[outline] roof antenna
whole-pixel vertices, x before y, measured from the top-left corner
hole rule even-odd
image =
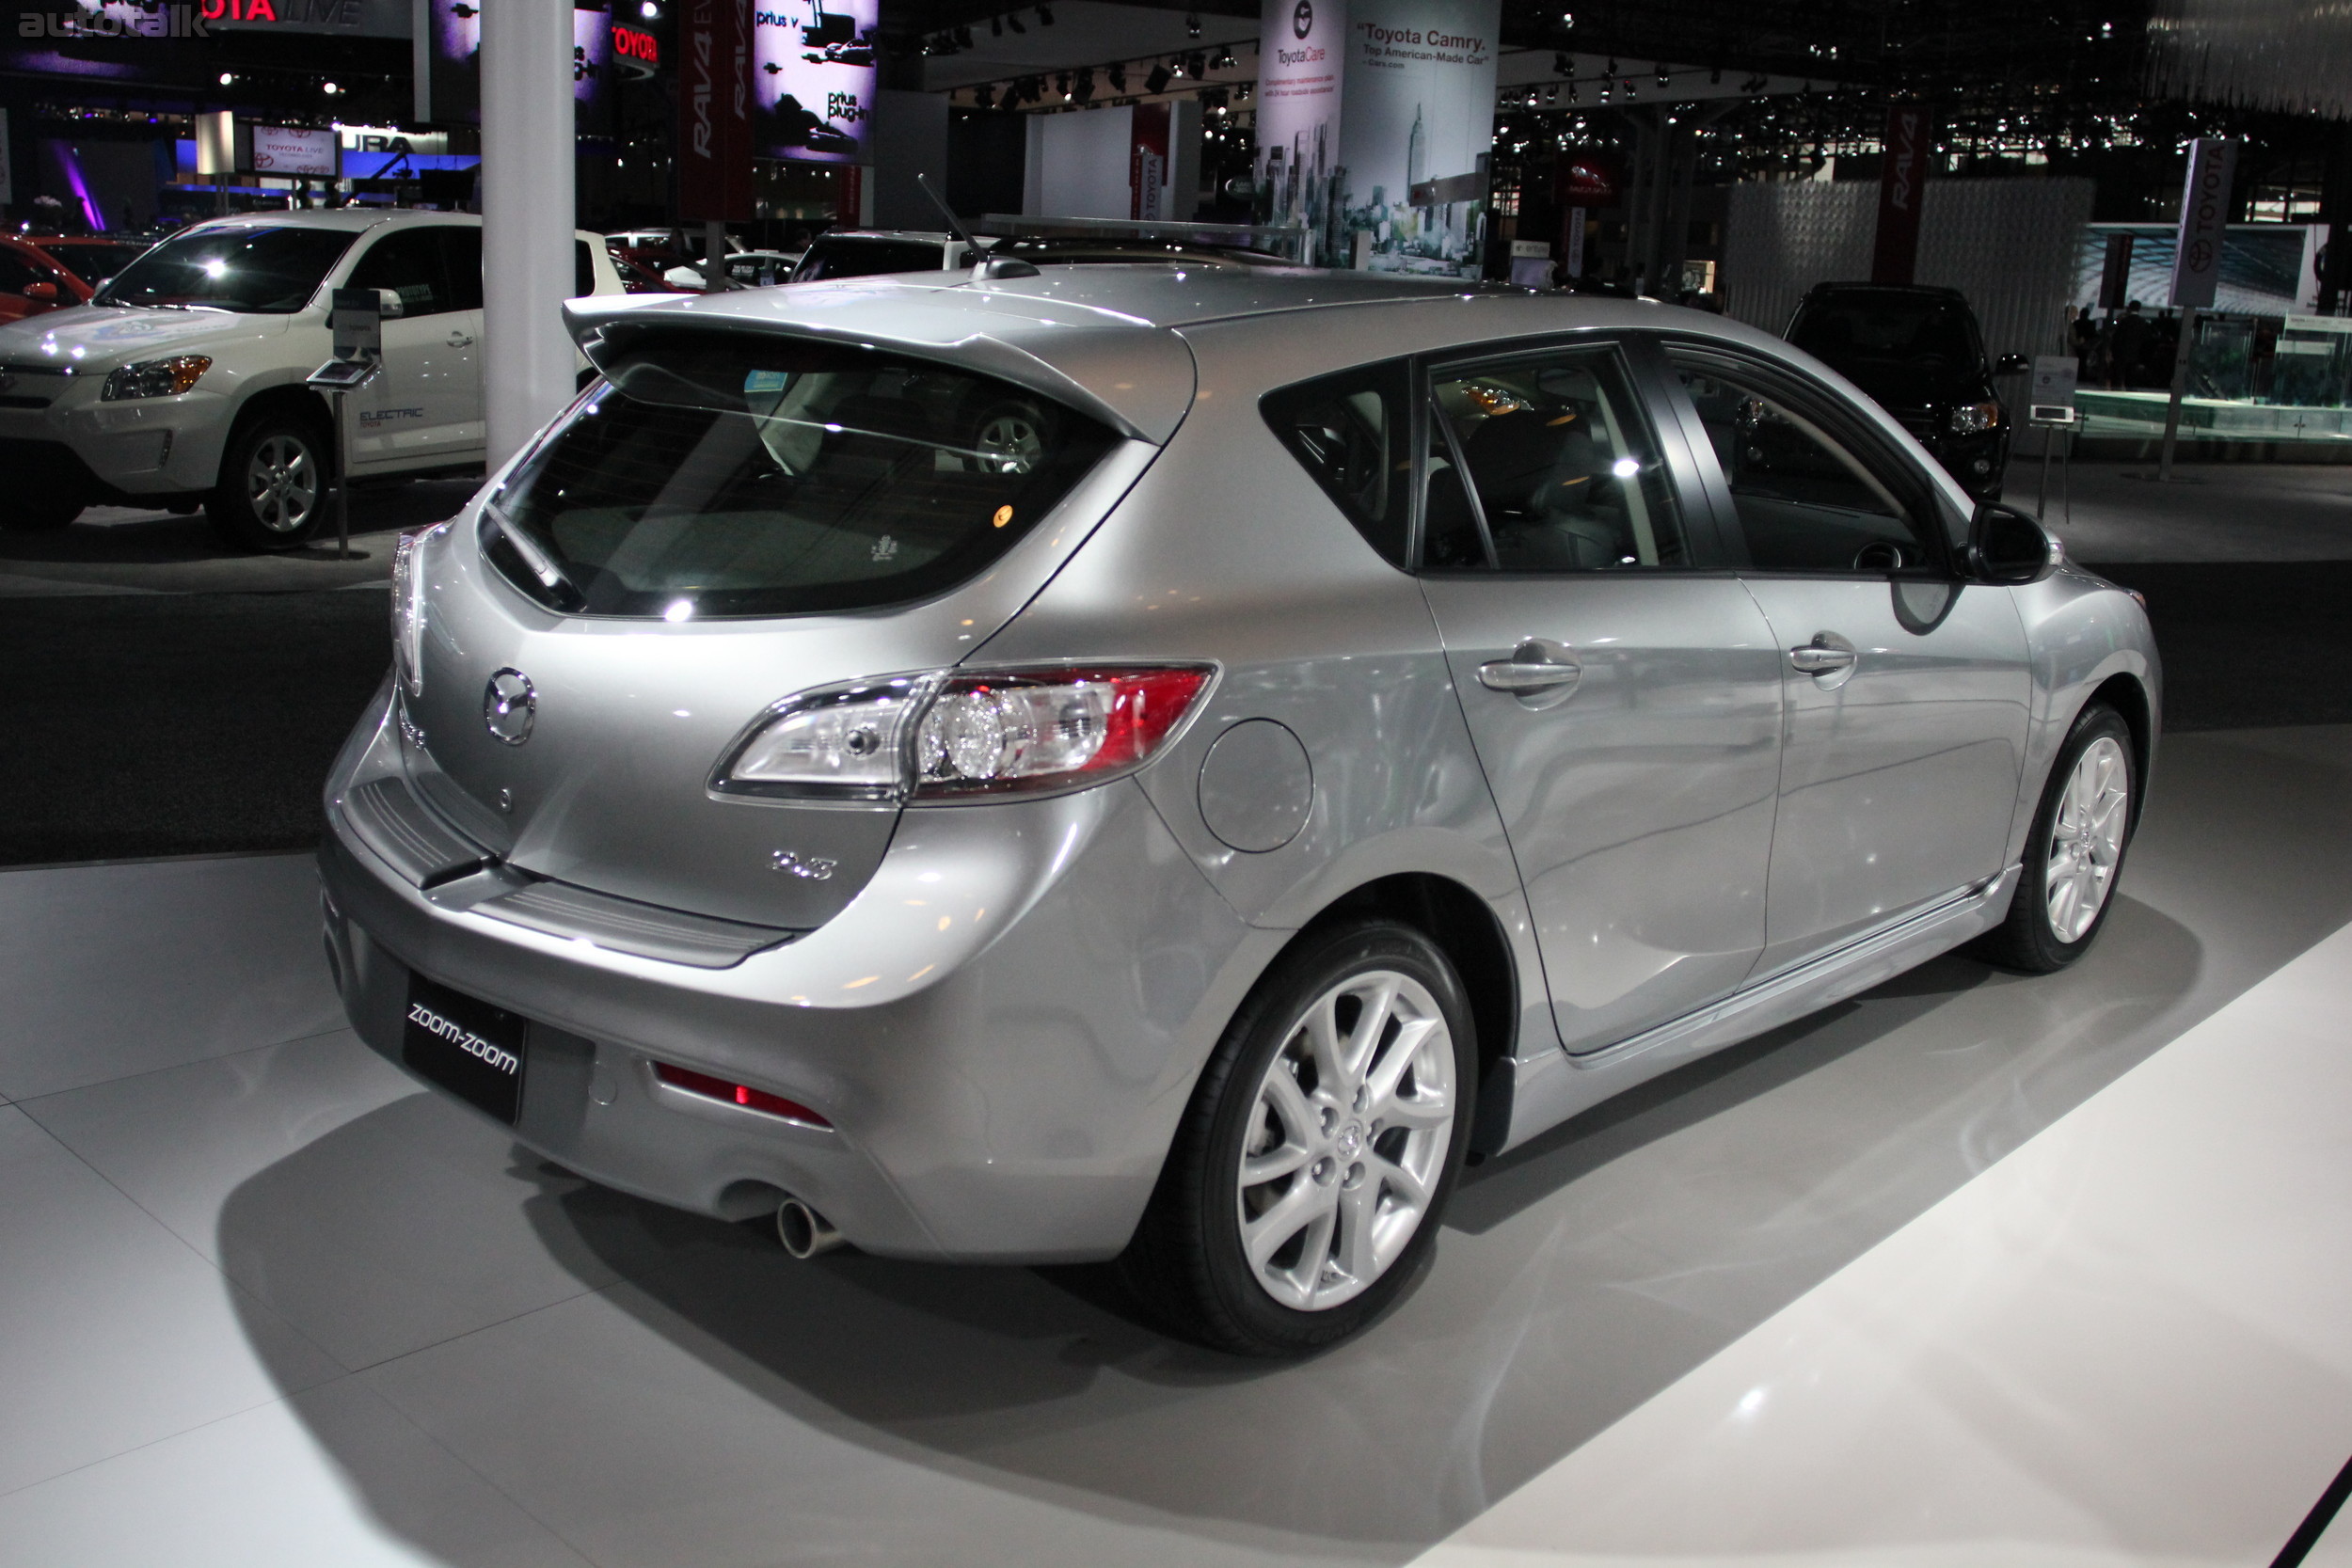
[[[986,252],[929,182],[926,174],[918,171],[914,178],[918,185],[946,219],[949,230],[964,246],[967,253],[977,258],[972,276],[975,281],[1009,277],[1039,276],[1039,269],[1032,264],[1012,257],[993,257]]]

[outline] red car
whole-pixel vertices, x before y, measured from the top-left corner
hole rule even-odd
[[[87,302],[99,286],[147,248],[143,242],[95,236],[0,235],[0,323]]]

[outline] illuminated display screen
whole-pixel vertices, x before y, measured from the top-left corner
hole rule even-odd
[[[875,35],[879,0],[762,0],[756,8],[753,58],[755,100],[755,135],[759,154],[803,161],[866,163],[868,123],[877,80]]]

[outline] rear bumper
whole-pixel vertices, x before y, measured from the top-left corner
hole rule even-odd
[[[660,961],[507,925],[412,885],[354,834],[336,801],[353,780],[342,767],[329,789],[330,832],[321,850],[328,945],[353,1026],[372,1048],[398,1063],[409,974],[415,972],[532,1020],[516,1138],[589,1179],[693,1212],[745,1218],[795,1193],[864,1249],[891,1256],[995,1261],[1082,1260],[1115,1255],[1133,1233],[1196,1075],[1248,985],[1288,935],[1248,928],[1211,889],[1132,781],[1052,800],[909,813],[881,870],[846,910],[817,931],[720,970]],[[834,1126],[820,1130],[677,1090],[653,1077],[661,1061],[778,1093],[819,1111]]]

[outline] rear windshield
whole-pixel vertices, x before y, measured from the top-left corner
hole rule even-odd
[[[820,238],[813,243],[793,274],[792,281],[904,273],[943,271],[945,262],[944,246],[936,242],[842,238]]]
[[[1002,381],[883,353],[781,340],[707,337],[631,347],[607,368],[606,379],[523,464],[485,510],[489,556],[518,588],[563,612],[648,617],[761,616],[845,610],[931,597],[974,577],[1047,514],[1118,440],[1105,426]]]
[[[168,239],[148,250],[111,281],[94,303],[148,307],[199,307],[243,313],[292,313],[302,309],[356,237],[355,231],[314,228],[243,225],[187,233]]]

